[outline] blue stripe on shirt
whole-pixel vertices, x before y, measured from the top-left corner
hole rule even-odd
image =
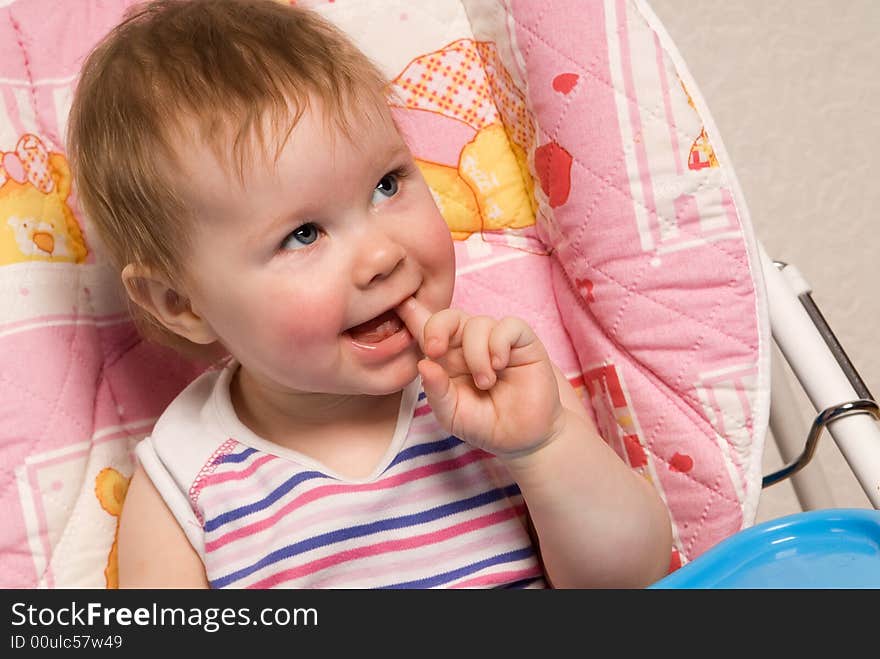
[[[524,548],[496,555],[466,566],[434,576],[383,587],[387,589],[428,588],[439,586],[467,576],[487,567],[522,560],[534,555],[533,547],[529,546]]]
[[[449,450],[463,443],[464,442],[453,435],[441,440],[414,445],[400,452],[394,460],[388,465],[387,470],[398,464],[416,457]]]
[[[239,453],[231,453],[218,457],[214,462],[215,465],[230,463],[240,463],[247,459],[251,455],[256,452],[256,449],[248,447]]]
[[[239,507],[221,514],[205,522],[204,529],[206,533],[214,531],[222,525],[258,511],[272,504],[279,498],[304,481],[316,478],[326,478],[325,474],[315,471],[307,471],[299,473],[287,480],[264,498],[254,503]]]

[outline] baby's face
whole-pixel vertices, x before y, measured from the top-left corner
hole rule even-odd
[[[382,395],[401,389],[417,375],[418,346],[393,312],[396,305],[413,295],[434,312],[450,305],[454,280],[454,254],[450,233],[406,146],[389,117],[377,118],[373,125],[354,125],[354,145],[312,111],[304,112],[274,168],[258,158],[247,172],[244,187],[217,167],[209,149],[190,149],[184,156],[187,174],[185,199],[196,212],[196,226],[186,269],[194,281],[188,290],[193,307],[254,381],[277,392],[311,392]]]

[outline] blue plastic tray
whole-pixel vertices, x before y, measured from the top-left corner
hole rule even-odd
[[[650,588],[880,588],[880,511],[857,509],[827,509],[794,514],[759,524],[729,537],[694,560],[654,584]]]

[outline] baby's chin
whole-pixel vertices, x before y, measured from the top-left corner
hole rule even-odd
[[[382,396],[394,394],[399,392],[406,388],[418,375],[417,367],[413,366],[412,370],[403,374],[392,383],[377,383],[376,386],[370,387],[370,391],[364,391],[364,395]]]
[[[418,357],[412,356],[395,363],[392,368],[388,368],[370,377],[366,377],[359,385],[359,391],[354,393],[373,396],[383,396],[393,394],[402,390],[418,376]]]

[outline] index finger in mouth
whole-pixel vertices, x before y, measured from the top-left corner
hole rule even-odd
[[[406,326],[409,331],[417,341],[424,353],[424,328],[428,320],[433,313],[419,301],[413,297],[409,297],[396,307],[395,311]]]

